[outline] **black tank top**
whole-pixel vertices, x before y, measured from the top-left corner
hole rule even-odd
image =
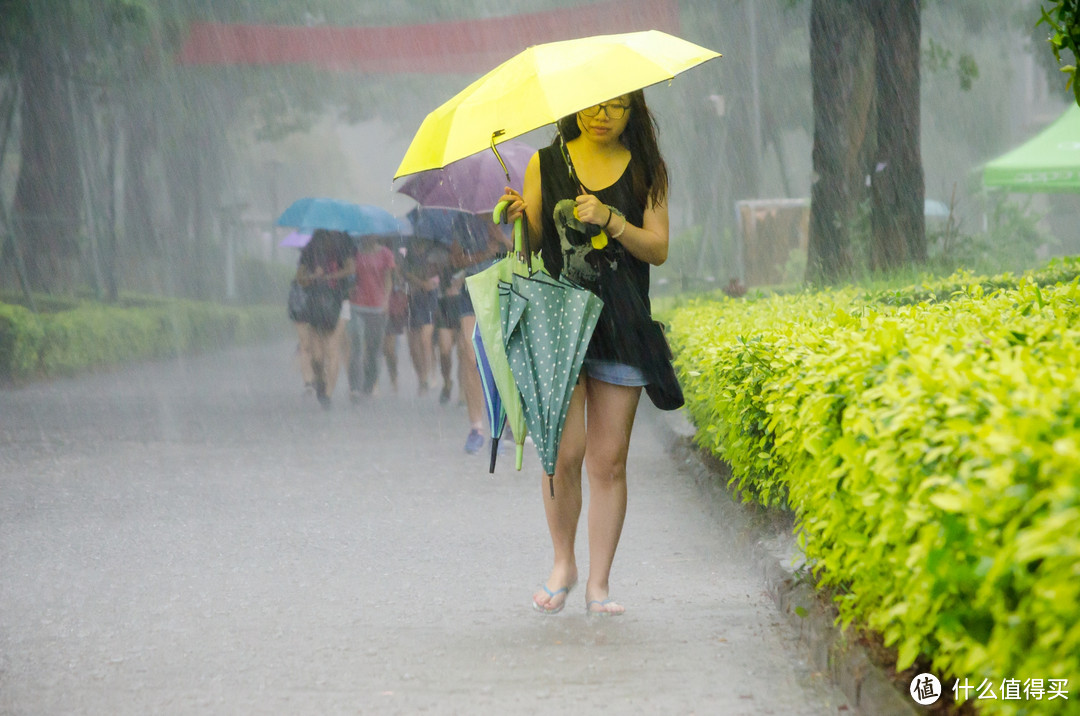
[[[649,264],[633,256],[615,239],[609,239],[604,249],[594,249],[589,237],[567,225],[564,219],[580,192],[557,144],[539,150],[542,200],[542,233],[540,247],[545,267],[552,276],[565,278],[596,293],[605,303],[586,357],[640,366],[640,346],[627,339],[633,332],[620,330],[620,326],[639,325],[652,319],[649,298]],[[644,209],[633,197],[631,174],[632,160],[618,180],[607,188],[596,190],[585,188],[602,202],[619,210],[632,225],[642,226]],[[559,204],[567,199],[571,204]],[[621,226],[616,218],[612,223]]]

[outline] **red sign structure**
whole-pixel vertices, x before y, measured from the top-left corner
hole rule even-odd
[[[193,23],[178,56],[178,63],[189,66],[309,64],[327,70],[378,73],[474,73],[488,70],[531,45],[595,35],[656,29],[673,34],[679,34],[678,0],[608,0],[574,8],[505,17],[400,26],[367,27],[243,25],[212,23]]]

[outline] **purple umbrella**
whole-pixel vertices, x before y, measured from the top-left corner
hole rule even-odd
[[[485,150],[449,164],[445,168],[429,170],[412,175],[396,190],[413,198],[423,207],[450,209],[478,214],[490,212],[503,194],[508,179],[494,152]],[[526,165],[536,150],[523,142],[511,140],[498,144],[498,150],[506,165],[506,170],[510,176],[510,185],[516,189],[521,190]]]
[[[278,245],[282,247],[303,248],[310,241],[311,233],[306,233],[297,231],[293,231],[284,238]]]

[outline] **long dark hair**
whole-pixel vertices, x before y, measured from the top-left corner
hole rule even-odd
[[[662,204],[667,200],[668,178],[666,164],[661,156],[657,140],[657,124],[646,103],[643,90],[638,90],[628,93],[630,112],[626,127],[619,139],[628,148],[632,155],[631,168],[632,194],[642,206],[647,206],[650,199],[653,204]],[[561,118],[556,125],[564,141],[569,141],[580,136],[581,130],[577,121],[577,114]],[[558,134],[552,143],[556,145],[559,141]]]

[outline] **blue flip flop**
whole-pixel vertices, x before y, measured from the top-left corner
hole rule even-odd
[[[546,584],[542,584],[542,589],[546,592],[550,599],[553,599],[560,594],[565,594],[566,598],[557,607],[551,608],[546,607],[540,604],[534,599],[533,604],[534,609],[542,614],[551,615],[557,614],[562,611],[568,599],[570,591],[576,586],[576,581],[562,588],[553,591],[547,588]]]

